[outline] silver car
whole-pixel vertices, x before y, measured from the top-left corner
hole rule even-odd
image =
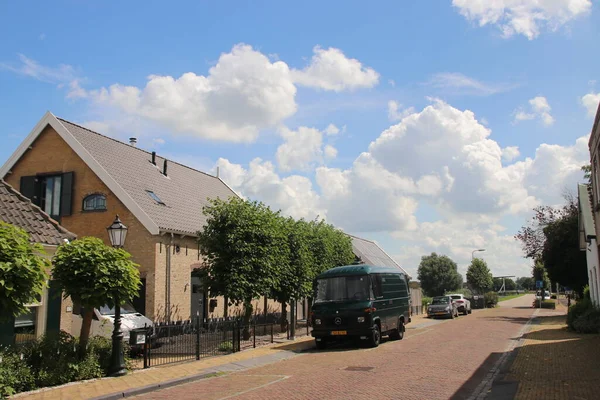
[[[428,317],[433,317],[444,316],[448,318],[454,318],[459,316],[458,308],[456,304],[453,300],[451,296],[437,296],[432,298],[432,303],[428,305],[427,309],[427,313]]]

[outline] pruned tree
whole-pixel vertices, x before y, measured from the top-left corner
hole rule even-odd
[[[541,260],[537,260],[532,269],[532,275],[534,282],[534,287],[536,281],[543,281],[543,289],[551,289],[551,282],[548,276],[547,270]],[[543,291],[541,296],[544,296]]]
[[[288,249],[288,237],[284,228],[284,223],[279,212],[274,212],[263,203],[232,197],[227,201],[219,199],[210,200],[210,204],[202,209],[208,220],[203,230],[198,233],[198,242],[207,264],[209,280],[209,289],[213,295],[221,295],[236,303],[244,304],[244,337],[249,337],[249,323],[253,310],[252,300],[270,292],[274,288],[278,287],[282,268],[289,262]]]
[[[475,289],[479,293],[484,293],[493,287],[493,278],[487,264],[484,260],[479,258],[475,258],[472,262],[468,268],[466,276],[467,278],[467,282],[471,288]]]
[[[130,260],[131,255],[124,250],[105,245],[101,239],[93,237],[84,237],[60,246],[53,257],[53,267],[52,275],[64,293],[65,298],[70,296],[75,304],[79,304],[84,308],[83,319],[80,335],[80,356],[85,354],[89,337],[94,308],[99,308],[106,305],[111,308],[120,306],[136,297],[141,283],[137,264]]]
[[[47,279],[47,270],[50,266],[49,260],[43,257],[45,253],[41,245],[31,243],[29,234],[22,229],[0,221],[0,322],[7,321],[13,317],[19,316],[27,311],[26,304],[35,303],[41,295]]]
[[[422,257],[418,270],[418,279],[424,292],[429,296],[437,296],[442,295],[447,291],[453,291],[458,289],[462,286],[463,280],[462,276],[458,271],[457,264],[446,255],[439,256],[435,252],[430,255]]]

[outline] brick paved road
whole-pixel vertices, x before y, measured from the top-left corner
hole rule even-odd
[[[476,310],[470,315],[431,324],[422,324],[417,328],[408,329],[404,340],[384,343],[374,350],[348,346],[320,352],[314,351],[266,366],[175,387],[143,395],[143,399],[158,399],[171,398],[179,400],[200,398],[210,400],[235,398],[240,400],[261,399],[370,399],[467,399],[472,395],[492,368],[517,337],[533,313],[531,306],[533,294],[505,302],[497,309]],[[364,367],[372,369],[365,372],[349,371],[347,367]]]

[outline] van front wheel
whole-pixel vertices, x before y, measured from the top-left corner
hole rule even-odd
[[[400,319],[398,322],[398,328],[393,331],[390,333],[389,338],[392,340],[399,340],[403,339],[405,330],[404,322]]]
[[[369,342],[370,347],[378,347],[380,343],[381,337],[381,332],[380,328],[378,324],[375,324],[375,326],[371,335]]]
[[[321,338],[321,340],[315,340],[316,347],[318,350],[322,350],[326,349],[327,345],[325,338]]]

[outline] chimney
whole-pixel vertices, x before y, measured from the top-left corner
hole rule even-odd
[[[167,176],[167,161],[165,158],[163,166],[163,175]]]
[[[221,167],[217,166],[216,171],[216,177],[219,178],[220,176],[220,168]]]
[[[130,145],[134,147],[135,147],[137,142],[137,138],[133,137],[130,137],[129,140]]]
[[[152,153],[152,159],[151,161],[153,165],[156,165],[156,153],[154,150]]]

